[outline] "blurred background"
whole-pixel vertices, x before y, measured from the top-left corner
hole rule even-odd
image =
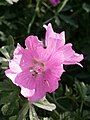
[[[24,42],[25,38],[29,35],[34,35],[38,36],[40,40],[44,40],[45,35],[45,31],[43,27],[44,24],[52,23],[53,28],[55,32],[59,32],[65,31],[66,35],[66,43],[67,43],[71,42],[73,45],[73,49],[80,54],[80,53],[84,54],[84,59],[81,63],[83,66],[83,68],[77,65],[69,66],[64,66],[64,67],[66,71],[62,76],[60,83],[60,86],[54,93],[47,95],[47,99],[51,102],[55,103],[57,107],[55,111],[49,112],[40,108],[36,107],[35,108],[37,115],[40,120],[90,120],[90,7],[89,0],[61,0],[59,4],[57,6],[53,6],[50,2],[49,0],[17,0],[17,2],[12,2],[15,0],[0,0],[0,120],[29,120],[29,115],[28,110],[25,114],[25,109],[23,112],[23,105],[26,100],[20,93],[20,88],[15,86],[5,75],[4,72],[6,68],[7,70],[8,64],[7,58],[8,59],[12,58],[12,54],[18,42],[19,43],[24,47]],[[19,114],[20,114],[24,117],[18,119]],[[35,119],[31,119],[34,120],[38,120],[36,117]]]

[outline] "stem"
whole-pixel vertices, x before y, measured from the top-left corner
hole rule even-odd
[[[69,0],[64,0],[59,6],[57,11],[56,13],[57,15],[60,11],[61,13],[61,11]]]
[[[29,105],[27,101],[23,106],[21,110],[19,112],[17,120],[23,120],[23,119],[27,113],[29,109]]]
[[[30,23],[29,22],[27,33],[29,34],[31,30],[31,28],[35,20],[37,13],[39,9],[39,4],[41,0],[38,0],[36,6],[35,11]]]
[[[83,100],[81,103],[80,110],[80,114],[82,115],[83,104]]]
[[[28,26],[28,30],[27,33],[29,34],[31,30],[31,27],[34,22],[36,15],[36,11],[33,16],[31,21]]]
[[[69,0],[65,0],[61,3],[60,4],[58,8],[58,9],[53,17],[44,22],[44,24],[48,23],[49,22],[55,18],[57,15],[58,17],[58,15],[65,6],[66,4]]]

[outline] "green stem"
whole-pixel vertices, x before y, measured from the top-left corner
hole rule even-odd
[[[41,0],[38,0],[36,6],[35,11],[30,23],[29,22],[27,33],[29,34],[31,30],[31,28],[34,22],[39,9],[39,4]]]
[[[17,120],[24,120],[22,119],[26,117],[25,116],[27,113],[29,109],[29,107],[28,100],[23,106],[18,115],[18,116]]]
[[[49,22],[55,18],[57,15],[58,17],[58,15],[65,6],[66,4],[69,0],[65,0],[61,3],[60,4],[54,16],[43,23],[45,24]]]
[[[61,11],[69,0],[64,0],[59,6],[57,11],[56,14],[60,13]]]
[[[82,116],[83,104],[83,100],[81,103],[80,109],[80,113]]]
[[[31,21],[28,26],[28,30],[27,33],[29,34],[31,30],[31,27],[34,22],[36,15],[36,11],[33,16]]]

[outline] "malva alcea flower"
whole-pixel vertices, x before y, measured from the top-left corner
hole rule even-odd
[[[65,44],[65,33],[63,32],[59,33],[55,33],[53,30],[52,26],[50,23],[46,26],[45,24],[44,26],[46,30],[45,40],[46,48],[46,49],[44,48],[43,43],[44,42],[39,41],[37,36],[32,36],[32,35],[26,38],[25,43],[26,48],[23,48],[21,45],[17,44],[17,46],[13,54],[13,58],[9,63],[9,69],[5,71],[6,76],[12,80],[12,82],[21,88],[21,94],[25,97],[32,102],[35,102],[39,100],[45,96],[48,91],[50,93],[54,91],[58,88],[58,81],[59,81],[61,76],[64,71],[63,65],[77,64],[81,64],[79,62],[83,59],[83,55],[82,54],[78,54],[72,49],[72,45],[71,43]]]
[[[60,3],[60,0],[50,0],[50,3],[54,6],[55,6]]]

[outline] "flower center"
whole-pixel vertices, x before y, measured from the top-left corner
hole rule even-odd
[[[42,74],[44,72],[45,68],[45,67],[44,63],[36,60],[33,60],[33,64],[31,68],[30,66],[30,71],[32,74],[32,75],[36,77],[38,74]]]

